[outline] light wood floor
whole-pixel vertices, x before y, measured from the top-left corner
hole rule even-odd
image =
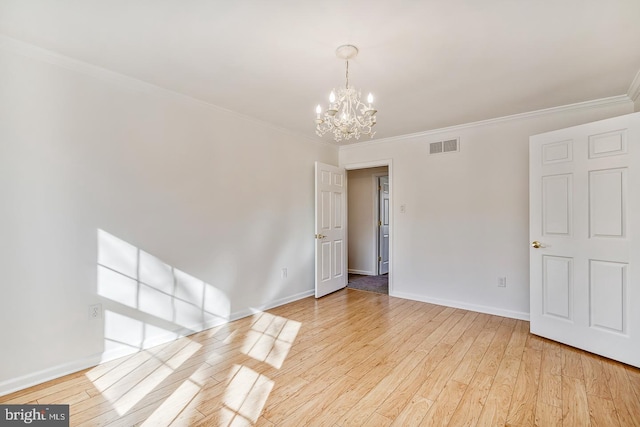
[[[318,300],[308,298],[124,358],[1,398],[0,403],[70,403],[72,426],[192,425],[329,426],[504,426],[640,426],[640,370],[528,334],[528,322],[438,306],[355,290],[344,290]]]

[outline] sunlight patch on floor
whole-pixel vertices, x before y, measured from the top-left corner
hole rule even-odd
[[[165,399],[162,403],[145,421],[141,426],[146,426],[153,427],[167,424],[170,420],[174,420],[187,406],[201,390],[201,386],[189,380],[187,380],[180,385],[169,397]]]
[[[223,402],[224,407],[220,410],[220,425],[242,424],[243,421],[253,424],[257,421],[272,389],[275,383],[264,375],[260,374],[245,366],[236,365],[232,371],[231,379],[225,391]]]
[[[283,363],[287,356],[301,326],[300,322],[294,321],[267,313],[261,313],[259,317],[253,325],[251,329],[247,334],[241,351],[245,354],[257,360],[267,363],[277,369],[281,368]]]
[[[146,352],[145,357],[140,356],[137,364],[133,367],[131,361],[136,361],[135,356],[101,378],[94,381],[94,385],[113,406],[119,415],[124,415],[175,371],[179,367],[196,353],[203,345],[190,340],[187,344],[165,361],[153,354]]]

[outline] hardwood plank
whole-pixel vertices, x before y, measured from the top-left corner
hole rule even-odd
[[[414,396],[408,403],[393,421],[392,426],[397,427],[412,426],[419,425],[425,417],[429,410],[433,405],[434,402],[419,396]]]
[[[336,399],[328,406],[324,410],[321,415],[314,420],[314,424],[319,425],[336,425],[338,421],[368,393],[374,387],[385,377],[388,371],[383,369],[379,369],[359,380],[353,379],[352,386],[337,399]]]
[[[467,384],[474,378],[476,371],[488,348],[495,334],[495,331],[490,329],[489,330],[483,329],[474,341],[471,347],[457,367],[452,376],[452,379],[459,382]]]
[[[510,407],[507,418],[507,422],[511,424],[523,426],[533,426],[535,423],[536,402],[539,380],[541,360],[541,351],[533,349],[533,347],[525,347],[522,361],[514,389]]]
[[[459,338],[452,347],[450,351],[436,368],[434,372],[424,383],[419,390],[418,393],[428,400],[437,401],[438,396],[450,379],[471,347],[477,336],[478,331],[482,329],[487,319],[471,324],[468,317],[465,321],[464,317],[460,322],[469,328],[458,334]],[[442,340],[446,344],[452,340]]]
[[[480,372],[493,376],[495,375],[502,359],[513,330],[513,327],[511,327],[500,324],[497,329],[495,334],[477,369]]]
[[[563,425],[572,426],[590,426],[589,407],[587,397],[586,388],[582,379],[571,376],[563,375],[562,380],[562,395],[570,398],[563,399]]]
[[[506,420],[513,396],[513,392],[522,360],[522,353],[523,353],[528,333],[516,320],[510,319],[503,319],[500,326],[508,328],[511,332],[508,343],[496,372],[494,381],[486,399],[477,424],[479,426],[501,426],[506,425]]]
[[[424,382],[433,372],[440,362],[451,349],[450,344],[439,343],[421,362],[409,375],[407,381],[404,381],[375,411],[388,418],[394,419],[412,399]],[[414,400],[424,407],[424,402],[428,400],[418,397],[412,400]]]
[[[640,369],[630,366],[624,366],[627,373],[631,386],[635,393],[638,400],[640,400]]]
[[[306,400],[302,405],[297,408],[295,412],[281,419],[274,419],[273,416],[274,411],[265,411],[264,418],[282,427],[290,426],[294,427],[312,424],[316,417],[319,415],[329,406],[342,394],[352,386],[355,380],[347,376],[342,376],[323,390],[323,392]]]
[[[426,354],[423,352],[412,352],[401,361],[368,393],[340,420],[343,425],[361,425],[378,407],[401,383],[405,381],[406,376],[425,358]]]
[[[461,319],[448,331],[446,335],[441,341],[447,344],[454,345],[458,340],[474,321],[479,315],[478,313],[460,311]]]
[[[423,427],[448,425],[450,420],[467,388],[467,385],[456,381],[449,381],[444,388],[434,403],[429,409],[419,426]]]
[[[494,377],[478,372],[467,385],[468,386],[449,422],[453,426],[472,426],[477,424],[479,417],[492,384]]]
[[[640,426],[640,401],[634,392],[626,369],[624,365],[604,358],[602,362],[614,405],[615,405],[621,425],[626,426]]]
[[[536,405],[535,420],[535,426],[544,427],[555,427],[553,426],[561,427],[563,426],[562,413],[562,408],[545,403],[541,400],[539,398]]]
[[[611,395],[607,381],[605,372],[601,362],[601,357],[588,353],[581,353],[581,358],[586,389],[587,394],[600,397],[611,400]]]
[[[54,395],[50,395],[45,398],[37,400],[37,404],[65,404],[74,405],[85,400],[89,399],[91,396],[84,390],[79,392],[75,389],[71,389],[66,391],[67,392]]]
[[[580,379],[584,379],[581,356],[581,351],[572,347],[567,346],[563,346],[562,355],[563,359],[562,364],[562,375]]]
[[[365,422],[365,423],[361,425],[364,427],[384,427],[389,426],[392,422],[393,421],[379,414],[374,412]]]
[[[539,404],[538,408],[548,413],[549,411],[545,410],[547,405],[559,408],[562,408],[562,381],[561,370],[562,352],[561,347],[551,345],[548,341],[543,345],[539,384],[538,399]]]
[[[618,416],[615,406],[612,400],[601,397],[597,395],[589,395],[588,393],[587,397],[589,409],[590,422],[592,427],[613,427],[620,426],[620,422]]]

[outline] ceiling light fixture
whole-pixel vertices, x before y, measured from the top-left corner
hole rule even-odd
[[[365,105],[360,99],[360,92],[349,86],[349,60],[357,56],[358,48],[352,45],[344,45],[337,48],[335,56],[346,61],[346,87],[332,90],[329,99],[329,106],[323,114],[320,104],[316,108],[316,135],[321,136],[328,132],[332,132],[336,142],[353,138],[359,139],[361,135],[367,135],[374,136],[373,127],[376,123],[376,110],[372,107],[373,97],[370,92]]]

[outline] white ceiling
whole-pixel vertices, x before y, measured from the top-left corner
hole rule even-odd
[[[373,92],[379,112],[376,138],[390,137],[579,102],[626,94],[640,66],[640,0],[404,0],[400,1],[318,0],[0,0],[0,34],[31,43],[64,55],[169,89],[313,138],[315,105],[326,104],[329,90],[344,83],[344,64],[333,55],[336,47],[346,43],[357,45],[361,53],[350,65],[351,84],[366,93]]]

